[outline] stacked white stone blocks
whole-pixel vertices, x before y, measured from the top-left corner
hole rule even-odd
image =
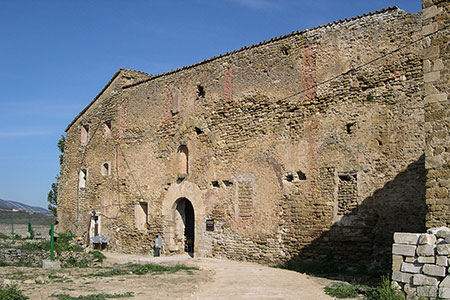
[[[393,285],[400,288],[404,294],[406,300],[427,299],[450,299],[450,273],[448,267],[448,260],[450,253],[450,229],[445,227],[430,228],[426,233],[394,233],[394,243],[392,248],[393,260],[393,271],[392,275]]]

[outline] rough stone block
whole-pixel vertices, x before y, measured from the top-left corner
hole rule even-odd
[[[417,286],[410,284],[405,284],[403,289],[406,294],[409,295],[416,295],[417,291],[417,289],[416,291]]]
[[[447,100],[448,95],[445,93],[439,93],[431,95],[425,97],[425,103],[429,104],[430,103],[439,102]]]
[[[434,245],[436,243],[437,239],[435,235],[433,234],[423,233],[425,234],[421,234],[419,238],[419,244],[422,245],[426,245],[424,244],[430,245]]]
[[[401,270],[402,272],[411,273],[421,273],[423,265],[419,264],[408,263],[404,262],[403,264],[402,262]]]
[[[435,254],[435,245],[431,245],[425,244],[427,245],[419,245],[417,248],[416,252],[418,256],[434,256]]]
[[[424,75],[424,82],[432,82],[439,81],[440,79],[440,71],[434,71],[436,72],[432,72],[426,73]]]
[[[438,7],[433,5],[433,6],[426,8],[422,10],[422,17],[423,19],[427,19],[432,18],[439,14],[442,11]]]
[[[450,228],[446,227],[432,227],[434,228],[429,228],[427,231],[427,233],[436,235],[437,238],[445,238],[445,237],[449,232],[450,234]]]
[[[424,35],[428,35],[437,31],[438,27],[438,24],[436,23],[433,23],[426,25],[422,27],[422,34]]]
[[[423,267],[422,272],[427,275],[443,277],[446,275],[446,268],[441,266],[438,266],[430,264],[424,264]]]
[[[405,257],[404,261],[410,263],[417,263],[418,261],[417,262],[417,257]]]
[[[440,255],[450,255],[450,244],[438,244],[437,247],[437,254]]]
[[[445,287],[450,288],[450,275],[447,275],[441,282],[439,285],[440,289],[442,287]]]
[[[440,51],[440,50],[439,46],[432,46],[425,49],[424,50],[424,59],[436,58],[439,57]]]
[[[398,282],[406,283],[410,283],[412,282],[413,274],[405,273],[398,271],[393,271],[392,274],[392,280],[394,280]]]
[[[420,297],[430,297],[434,298],[437,296],[438,292],[438,288],[435,286],[418,286],[417,289],[417,296]]]
[[[420,236],[420,234],[414,233],[405,233],[398,232],[394,233],[394,243],[398,244],[417,245],[418,240]]]
[[[439,297],[445,299],[450,299],[450,288],[448,287],[439,287]]]
[[[424,257],[426,256],[420,256],[419,258],[418,256],[417,262],[419,263],[434,264],[435,262],[435,258],[434,256],[430,256]]]
[[[393,243],[392,254],[397,255],[401,255],[414,257],[416,252],[416,246],[412,245],[394,244]]]
[[[395,271],[400,271],[401,269],[401,265],[403,262],[403,257],[400,255],[393,255],[392,258],[392,270]]]
[[[436,256],[436,265],[447,267],[448,265],[448,260],[447,256]]]
[[[42,268],[45,269],[61,269],[61,265],[59,261],[42,260]]]
[[[429,276],[421,274],[415,274],[413,277],[413,284],[416,285],[421,286],[425,285],[432,286],[436,285],[437,286],[439,282],[436,278]]]

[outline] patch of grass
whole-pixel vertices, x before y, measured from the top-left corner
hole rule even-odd
[[[336,282],[324,288],[325,293],[333,297],[340,298],[354,298],[360,295],[364,295],[364,300],[404,300],[403,296],[401,295],[399,291],[393,289],[391,286],[390,280],[388,276],[384,276],[381,278],[381,282],[376,288],[363,285],[352,284],[341,282]]]
[[[0,267],[2,267],[9,266],[9,265],[6,261],[2,260],[0,260]]]
[[[402,300],[404,299],[400,292],[392,288],[391,285],[390,278],[387,276],[383,276],[380,284],[377,288],[372,290],[365,294],[365,299],[368,300]]]
[[[5,234],[0,232],[0,239],[8,239],[11,237]]]
[[[14,286],[0,286],[0,299],[5,300],[25,300],[30,298],[22,294],[22,292],[16,288],[16,286],[12,285]]]
[[[189,267],[184,265],[166,266],[154,264],[136,265],[138,264],[130,264],[123,267],[115,268],[105,272],[86,274],[88,275],[82,275],[82,277],[107,277],[125,275],[131,274],[140,275],[144,275],[150,273],[174,273],[180,271],[185,271],[190,272],[193,270],[199,270],[195,267]]]
[[[96,262],[101,262],[99,263],[103,262],[103,260],[107,257],[104,254],[97,250],[94,250],[89,252],[94,258]]]
[[[338,298],[354,298],[358,296],[358,289],[353,285],[347,283],[341,282],[336,282],[324,288],[325,293],[330,296]]]
[[[134,297],[134,295],[131,291],[126,293],[120,294],[106,294],[104,293],[94,294],[83,296],[73,297],[69,295],[65,294],[53,294],[50,296],[56,298],[59,300],[101,300],[113,298],[127,298]]]

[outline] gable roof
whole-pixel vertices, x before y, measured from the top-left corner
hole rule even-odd
[[[119,75],[120,74],[126,72],[138,73],[145,76],[149,77],[152,76],[144,72],[138,71],[122,68],[120,68],[112,77],[109,81],[105,86],[93,100],[78,114],[66,128],[65,131],[66,133],[74,123],[92,106],[97,100],[106,90],[108,88],[109,88]]]

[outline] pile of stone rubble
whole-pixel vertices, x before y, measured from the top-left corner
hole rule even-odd
[[[427,233],[394,233],[394,243],[392,249],[393,272],[392,274],[393,286],[401,290],[404,294],[407,300],[418,299],[450,299],[450,273],[448,268],[450,251],[450,228],[444,227],[428,229]]]

